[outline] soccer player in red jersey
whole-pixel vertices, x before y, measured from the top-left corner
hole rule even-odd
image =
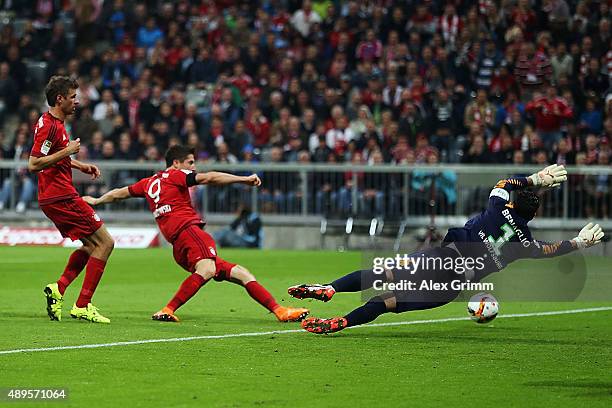
[[[192,206],[188,188],[199,184],[222,185],[238,183],[260,187],[261,181],[257,175],[239,176],[218,172],[196,173],[193,148],[177,145],[168,149],[165,156],[167,169],[139,181],[132,185],[112,190],[97,198],[86,196],[83,200],[93,206],[133,197],[144,197],[147,201],[162,234],[173,246],[173,254],[176,262],[191,274],[184,281],[175,295],[166,306],[152,316],[154,320],[179,322],[174,312],[198,292],[197,291],[211,279],[218,281],[229,281],[243,286],[251,297],[271,312],[275,314],[279,321],[300,321],[309,313],[308,309],[284,307],[279,305],[268,291],[256,281],[255,277],[244,267],[227,261],[218,256],[214,239],[202,229],[205,223]]]
[[[47,285],[44,290],[47,303],[47,312],[51,320],[61,320],[62,314],[63,297],[66,289],[86,266],[85,278],[78,298],[70,312],[71,317],[99,323],[110,323],[109,319],[101,315],[96,307],[92,305],[91,300],[103,273],[107,261],[114,247],[114,241],[95,212],[81,199],[72,183],[72,168],[77,169],[95,179],[100,178],[100,171],[95,165],[83,163],[69,157],[80,150],[80,139],[71,141],[64,125],[65,118],[74,113],[78,105],[76,94],[78,84],[75,80],[65,76],[52,76],[45,89],[46,99],[51,109],[40,117],[34,131],[34,139],[28,166],[30,171],[38,173],[38,185],[39,207],[56,226],[63,236],[82,241],[82,247],[73,252],[63,273],[57,282]]]

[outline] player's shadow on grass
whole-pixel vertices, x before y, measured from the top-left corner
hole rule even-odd
[[[264,314],[260,317],[252,316],[247,317],[241,316],[239,312],[234,313],[218,314],[208,314],[203,312],[202,314],[183,314],[178,316],[181,320],[179,324],[205,324],[211,327],[217,327],[227,329],[231,329],[235,326],[236,330],[252,332],[267,331],[271,329],[266,325],[274,326],[274,330],[282,330],[294,328],[299,328],[299,325],[295,326],[290,323],[279,323],[272,314]]]
[[[408,341],[412,340],[435,343],[447,343],[455,345],[462,343],[466,344],[475,343],[491,344],[492,338],[494,341],[493,345],[498,346],[506,344],[535,346],[548,345],[571,346],[576,344],[574,340],[554,339],[547,339],[527,337],[505,337],[499,336],[499,331],[491,330],[490,334],[483,331],[481,335],[465,335],[465,329],[446,329],[411,332],[410,329],[404,329],[391,332],[376,331],[366,332],[356,330],[344,331],[343,334],[347,337],[356,338],[401,339],[404,341]],[[587,346],[608,347],[612,347],[612,342],[598,340],[590,342],[586,339],[583,345]],[[478,331],[483,329],[488,331],[490,328],[474,328]]]
[[[584,392],[580,392],[572,395],[572,397],[612,397],[612,381],[583,381],[550,380],[546,381],[529,381],[522,384],[529,387],[548,388],[555,388],[579,390],[584,390]]]
[[[39,320],[46,321],[50,321],[49,317],[45,314],[33,314],[30,312],[10,312],[5,314],[2,316],[8,319],[13,319],[17,318],[18,319]]]

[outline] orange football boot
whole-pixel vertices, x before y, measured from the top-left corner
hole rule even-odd
[[[169,322],[180,322],[179,318],[175,315],[174,316],[174,312],[167,307],[164,307],[164,308],[153,315],[152,318],[153,320]]]
[[[277,318],[281,322],[294,322],[303,320],[309,313],[309,310],[305,308],[296,308],[280,306],[273,311]]]

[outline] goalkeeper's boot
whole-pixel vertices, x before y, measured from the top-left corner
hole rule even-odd
[[[47,313],[50,319],[50,320],[61,321],[63,301],[63,297],[59,291],[57,283],[51,283],[45,287],[43,291],[46,299],[47,305]]]
[[[111,320],[100,314],[98,308],[90,303],[88,303],[86,307],[77,307],[75,303],[70,312],[71,317],[77,319],[85,320],[89,321],[93,323],[103,323],[108,324]]]
[[[167,307],[164,307],[159,311],[155,313],[152,317],[153,320],[168,322],[180,322],[179,318],[175,315],[173,311]]]
[[[278,306],[273,312],[277,318],[281,322],[294,322],[303,320],[309,313],[309,310],[305,308],[294,308],[290,307]]]
[[[328,302],[333,296],[336,293],[334,289],[331,285],[307,284],[293,286],[288,288],[288,294],[294,298],[303,299],[310,298],[318,300],[325,302]]]
[[[325,334],[337,332],[347,327],[348,323],[347,319],[343,317],[338,317],[326,319],[316,318],[313,317],[302,321],[301,326],[306,330],[312,333],[319,334]]]

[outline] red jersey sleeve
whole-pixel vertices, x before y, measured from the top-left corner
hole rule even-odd
[[[193,173],[192,171],[188,170],[176,170],[169,173],[169,181],[178,186],[185,187],[189,187],[187,180],[188,175]]]
[[[53,149],[56,143],[57,126],[54,121],[45,120],[44,115],[40,117],[34,130],[34,140],[30,155],[36,157],[42,157],[48,155]]]
[[[135,183],[129,186],[128,189],[129,192],[132,197],[144,197],[145,195],[145,190],[148,179],[149,178],[144,178],[146,179],[142,179]]]

